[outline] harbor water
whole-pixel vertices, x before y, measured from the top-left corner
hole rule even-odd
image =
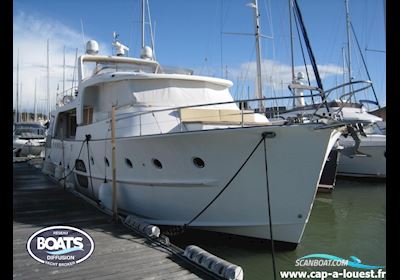
[[[377,266],[386,266],[386,184],[385,180],[354,179],[338,178],[335,189],[332,193],[318,193],[315,200],[312,211],[301,242],[295,250],[289,251],[279,247],[275,248],[275,255],[277,279],[279,279],[279,271],[342,271],[343,267],[296,267],[296,259],[312,254],[327,254],[350,260],[352,255],[358,258],[363,264]],[[266,279],[273,279],[273,270],[271,248],[271,243],[259,240],[243,240],[235,237],[219,234],[191,230],[183,234],[171,237],[173,243],[184,248],[186,245],[195,244],[213,254],[242,267],[244,271],[245,279],[257,280]]]

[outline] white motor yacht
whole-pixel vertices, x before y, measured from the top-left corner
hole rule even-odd
[[[310,214],[322,169],[330,151],[343,131],[343,125],[330,126],[323,123],[295,124],[272,123],[264,115],[239,109],[229,91],[232,81],[195,75],[189,72],[168,70],[152,58],[151,49],[147,47],[141,58],[99,55],[96,41],[89,41],[87,54],[80,56],[78,61],[79,77],[78,93],[75,99],[52,112],[46,148],[45,167],[48,173],[56,167],[64,168],[64,174],[73,174],[78,192],[99,200],[103,183],[112,181],[111,116],[113,105],[117,109],[115,115],[115,135],[117,203],[119,211],[135,215],[151,223],[162,225],[189,226],[197,228],[265,239],[270,239],[268,211],[270,210],[274,239],[294,244],[299,244]],[[91,72],[87,71],[86,64],[92,64]]]
[[[13,150],[14,156],[18,157],[35,156],[39,156],[44,154],[44,147],[46,135],[46,127],[39,123],[33,122],[24,122],[20,123],[14,123],[13,140]]]
[[[270,120],[263,114],[240,108],[233,99],[229,89],[232,85],[231,81],[218,78],[194,75],[192,71],[165,67],[155,60],[151,48],[143,44],[140,58],[127,57],[124,52],[129,49],[114,37],[115,56],[100,55],[97,41],[92,40],[87,43],[86,53],[78,58],[78,86],[75,98],[52,112],[43,171],[52,176],[74,182],[76,190],[110,208],[108,201],[113,197],[118,212],[135,216],[151,224],[194,228],[250,237],[280,241],[296,246],[300,242],[311,211],[324,165],[332,148],[347,127],[342,123],[328,119],[307,123],[294,123]],[[257,102],[263,107],[261,82],[258,78]],[[257,0],[253,6],[256,20],[256,37],[259,44]],[[115,184],[115,192],[111,192],[109,183]],[[258,66],[261,61],[258,48]]]

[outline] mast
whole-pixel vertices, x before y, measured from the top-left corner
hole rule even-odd
[[[65,94],[65,52],[66,48],[64,44],[63,60],[63,85],[62,98]]]
[[[346,79],[345,78],[346,74],[345,76],[346,63],[345,52],[345,47],[342,47],[342,51],[343,67],[343,82],[344,84]],[[342,89],[343,91],[342,93],[344,96],[345,92],[345,87],[343,87]]]
[[[49,78],[50,74],[49,65],[49,38],[47,41],[47,104],[48,120],[50,120],[50,93]]]
[[[293,8],[295,17],[298,21],[306,47],[310,60],[316,80],[318,87],[318,91],[320,92],[324,105],[328,112],[330,111],[329,108],[324,92],[323,86],[321,78],[319,74],[318,67],[314,54],[312,50],[311,45],[305,26],[303,19],[297,0],[293,0],[292,5],[293,3]]]
[[[16,117],[16,122],[18,123],[20,121],[19,118],[19,49],[18,47],[17,58],[17,83],[16,100],[16,113],[15,111]]]
[[[386,36],[386,0],[383,1],[384,7],[384,18],[385,32],[385,38]]]
[[[262,99],[263,97],[262,90],[261,69],[261,52],[260,31],[260,26],[259,19],[260,15],[258,9],[258,1],[254,0],[254,5],[252,6],[254,9],[255,27],[256,47],[256,53],[257,59],[256,57],[257,67],[257,85],[256,98]],[[264,110],[263,101],[259,100],[259,110],[262,111]]]
[[[347,52],[348,58],[347,62],[348,70],[348,82],[350,83],[352,79],[351,76],[351,60],[350,41],[350,17],[349,13],[348,0],[345,0],[346,14],[346,23],[347,41]],[[349,85],[349,92],[351,92],[351,85]]]
[[[367,66],[358,41],[354,28],[352,23],[350,23],[351,29],[355,39],[358,49],[360,53],[360,55],[368,78],[371,82],[371,79]],[[376,105],[379,107],[377,108],[381,108],[381,107],[378,100],[373,84],[371,84],[372,91],[374,95],[376,103]]]
[[[22,84],[24,83],[21,82],[20,86],[21,102],[22,104]],[[23,112],[18,113],[20,114],[19,118],[22,123],[23,119]]]
[[[36,92],[37,94],[36,89],[36,79],[35,77],[35,81],[34,94],[34,122],[38,121],[37,120],[37,105]]]
[[[153,51],[154,54],[154,37],[152,24],[151,19],[150,9],[149,5],[149,1],[147,0],[146,0],[147,10],[148,22],[150,30],[151,47]]]
[[[144,48],[145,44],[145,0],[142,0],[142,49]]]
[[[293,39],[292,22],[292,0],[289,0],[289,20],[290,32],[290,36],[291,54],[291,66],[292,80],[292,84],[295,80],[294,67],[294,62]]]

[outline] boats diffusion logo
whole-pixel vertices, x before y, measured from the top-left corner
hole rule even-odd
[[[52,226],[40,230],[34,233],[29,239],[27,243],[27,249],[30,255],[36,260],[44,264],[61,267],[70,266],[80,263],[90,257],[94,250],[94,243],[91,237],[85,232],[76,228],[68,226]]]
[[[295,266],[314,266],[312,267],[319,266],[345,266],[364,269],[377,269],[384,268],[384,266],[377,266],[362,264],[360,259],[354,256],[349,257],[352,260],[347,260],[336,256],[325,254],[311,254],[302,257],[296,260]]]

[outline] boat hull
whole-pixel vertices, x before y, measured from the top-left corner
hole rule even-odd
[[[44,146],[44,140],[40,139],[41,140],[33,139],[29,140],[14,139],[13,144],[13,149],[15,156],[19,157],[23,157],[31,155],[33,156],[37,156],[41,155],[44,151],[45,147]]]
[[[344,155],[340,155],[338,167],[338,175],[342,176],[361,177],[386,178],[386,135],[367,135],[367,137],[360,137],[361,141],[359,151],[366,155],[357,155],[350,157]],[[341,138],[339,142],[342,146],[346,147],[354,145],[354,140],[350,139]]]
[[[313,130],[317,125],[295,125],[293,126],[270,126],[208,130],[148,136],[120,138],[116,140],[116,161],[117,203],[120,211],[136,215],[150,223],[162,225],[182,226],[189,222],[213,200],[232,178],[232,182],[206,211],[190,224],[191,227],[265,239],[270,239],[268,213],[266,167],[270,194],[273,239],[296,244],[300,242],[306,224],[308,220],[324,164],[331,149],[340,135],[337,130],[329,129]],[[61,154],[59,144],[52,143],[52,161],[56,163],[62,161],[67,167],[67,171],[72,168],[81,148],[80,160],[85,164],[85,171],[74,170],[77,181],[77,190],[87,195],[99,200],[99,187],[105,180],[111,183],[111,141],[89,141],[90,171],[88,163],[87,146],[81,142],[64,142],[64,159],[54,157]],[[265,163],[264,142],[260,142],[254,153],[236,176],[234,177],[261,139],[264,132],[274,132],[276,137],[265,139],[267,160],[267,167]],[[193,158],[201,158],[204,162],[204,168],[196,167]],[[77,137],[83,137],[83,131],[87,134],[87,130],[77,131]],[[163,165],[159,169],[154,163],[155,158]],[[89,178],[82,187],[82,178]],[[104,157],[109,163],[108,167]]]

